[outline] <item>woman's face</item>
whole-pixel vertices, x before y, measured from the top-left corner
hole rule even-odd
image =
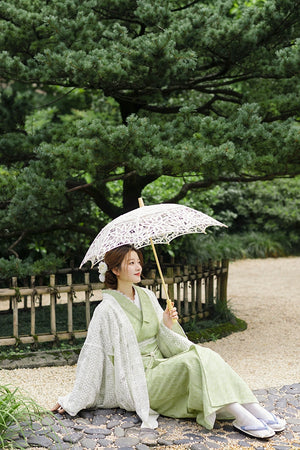
[[[142,266],[138,254],[133,250],[127,253],[121,264],[120,268],[116,268],[114,272],[118,278],[119,282],[126,282],[137,283],[141,281]]]

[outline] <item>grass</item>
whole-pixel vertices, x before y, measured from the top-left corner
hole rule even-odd
[[[33,430],[33,423],[41,420],[42,416],[47,416],[52,418],[53,414],[39,406],[35,401],[27,397],[17,388],[6,385],[0,385],[0,448],[23,448],[22,443],[25,439],[25,430]],[[17,442],[21,439],[20,443]]]
[[[244,331],[247,327],[246,322],[236,317],[229,305],[229,302],[225,304],[220,302],[214,304],[210,312],[210,316],[209,320],[206,320],[195,317],[193,320],[183,324],[183,328],[190,340],[195,343],[201,343],[210,341],[214,341],[227,336],[234,332]]]
[[[215,341],[231,334],[234,332],[244,331],[247,327],[246,322],[241,319],[236,318],[235,323],[230,322],[226,322],[218,324],[216,323],[210,326],[206,326],[206,324],[198,323],[194,324],[195,328],[194,330],[186,331],[187,336],[192,342],[197,343],[201,343],[211,341]]]

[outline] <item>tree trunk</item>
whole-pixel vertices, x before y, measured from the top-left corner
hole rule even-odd
[[[157,176],[151,175],[144,176],[140,176],[136,174],[133,174],[124,179],[123,184],[123,209],[125,213],[134,209],[138,207],[138,198],[141,197],[143,188],[156,179],[157,179]]]

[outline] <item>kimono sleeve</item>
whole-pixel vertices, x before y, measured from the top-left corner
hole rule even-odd
[[[152,302],[158,317],[160,324],[159,331],[157,337],[158,345],[160,350],[165,357],[170,357],[182,352],[189,350],[189,349],[193,343],[188,340],[182,328],[178,322],[174,323],[173,327],[174,328],[170,329],[163,324],[163,310],[159,304],[157,299],[154,293],[147,289],[147,292]]]
[[[101,344],[101,335],[100,331],[101,325],[100,315],[101,309],[98,305],[94,313],[88,331],[87,337],[79,356],[76,373],[76,377],[73,389],[70,393],[65,396],[58,399],[58,402],[71,416],[75,416],[80,410],[96,406],[99,401],[100,391],[103,380],[103,366],[104,356],[103,347]]]

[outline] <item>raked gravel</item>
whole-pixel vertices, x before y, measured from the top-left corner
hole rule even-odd
[[[228,295],[229,305],[237,316],[245,320],[248,325],[247,330],[229,336],[215,342],[203,344],[219,353],[249,385],[252,390],[261,389],[299,383],[300,379],[300,263],[300,257],[288,257],[290,258],[243,260],[230,263],[229,270]],[[62,366],[31,369],[0,370],[0,384],[9,384],[20,387],[24,390],[42,406],[49,408],[55,403],[58,396],[63,395],[70,391],[75,377],[75,366]]]

